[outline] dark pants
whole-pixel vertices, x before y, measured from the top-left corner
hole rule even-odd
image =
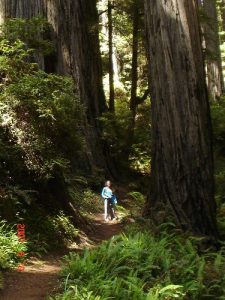
[[[109,214],[111,218],[111,220],[115,218],[115,205],[113,201],[111,200],[113,199],[109,199],[109,203],[108,206],[109,210]]]

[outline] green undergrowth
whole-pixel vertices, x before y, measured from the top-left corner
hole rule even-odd
[[[70,217],[66,215],[63,211],[59,211],[56,215],[44,215],[41,211],[37,211],[37,212],[26,218],[27,226],[28,245],[29,251],[32,255],[36,255],[40,257],[45,253],[56,249],[60,249],[65,248],[69,245],[74,242],[78,242],[79,238],[79,229],[74,226],[72,222]]]
[[[75,243],[79,244],[79,238],[82,231],[79,225],[74,225],[71,216],[69,216],[62,210],[46,214],[44,210],[37,206],[33,209],[28,211],[22,217],[27,223],[27,233],[29,237],[29,248],[31,253],[39,256],[54,249],[66,248],[72,244]],[[74,177],[72,182],[72,178],[68,184],[68,188],[71,202],[75,208],[85,219],[89,219],[96,213],[103,212],[103,202],[100,196],[100,194],[92,190],[89,186],[89,182],[84,177],[76,178]]]
[[[98,213],[103,211],[103,201],[100,195],[100,192],[98,193],[95,192],[87,186],[87,187],[81,189],[72,187],[70,189],[70,193],[71,197],[74,201],[74,203],[79,210],[80,213],[85,216],[89,216],[95,213]]]
[[[118,202],[116,206],[116,210],[119,216],[121,223],[125,224],[131,220],[131,219],[135,219],[139,217],[142,213],[145,201],[145,197],[142,193],[135,191],[131,191],[126,193],[125,194],[122,198],[118,197]]]
[[[143,229],[143,224],[140,226],[135,224],[129,227],[129,230],[105,242],[99,247],[93,250],[85,250],[83,254],[71,253],[64,258],[64,267],[62,272],[64,293],[54,297],[50,297],[51,300],[66,300],[71,299],[78,300],[91,299],[89,300],[124,299],[144,300],[173,299],[224,299],[225,291],[225,248],[223,247],[217,252],[209,250],[199,254],[198,245],[202,239],[181,234],[175,230],[172,224],[165,224],[158,228],[155,233],[147,228]]]
[[[3,220],[1,220],[0,223],[0,289],[4,288],[3,287],[3,277],[1,271],[11,268],[17,268],[17,266],[21,263],[24,258],[18,256],[19,253],[24,252],[24,254],[27,254],[27,246],[26,242],[21,243],[18,238],[17,235],[17,230],[15,227],[8,224]]]

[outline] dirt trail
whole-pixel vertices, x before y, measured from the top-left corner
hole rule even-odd
[[[118,221],[110,221],[106,223],[103,218],[103,214],[95,214],[94,225],[95,232],[92,238],[96,243],[99,243],[105,240],[107,240],[111,238],[113,236],[121,232],[122,228],[122,224]]]
[[[60,260],[63,254],[56,253],[58,254],[53,254],[44,256],[41,260],[34,258],[29,259],[25,266],[25,270],[23,272],[13,271],[9,271],[4,274],[4,289],[0,293],[0,300],[45,300],[49,294],[53,294],[59,286],[59,273],[61,269]],[[90,236],[91,240],[98,244],[105,240],[110,239],[114,235],[118,234],[122,229],[122,224],[116,221],[111,221],[106,224],[103,220],[103,214],[96,214],[93,222],[94,232],[92,236]]]

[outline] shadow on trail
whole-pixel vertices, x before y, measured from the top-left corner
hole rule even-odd
[[[23,272],[19,272],[16,270],[7,271],[4,275],[5,278],[4,283],[4,289],[0,293],[0,300],[33,300],[35,299],[40,300],[44,300],[48,294],[54,292],[58,288],[59,282],[59,277],[60,265],[59,261],[49,261],[40,266],[28,264]]]

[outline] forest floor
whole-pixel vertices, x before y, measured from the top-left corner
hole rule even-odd
[[[63,256],[69,252],[69,250],[66,251],[58,252],[44,255],[41,259],[36,257],[30,257],[26,262],[24,271],[20,272],[13,270],[5,272],[4,277],[4,289],[0,293],[0,300],[45,300],[50,294],[53,295],[59,289],[60,281],[61,260]],[[84,243],[79,246],[79,250],[97,245],[103,241],[109,239],[113,236],[120,233],[122,230],[122,224],[118,221],[109,221],[107,224],[103,219],[103,214],[98,213],[94,215],[92,223],[93,229],[93,234],[90,238],[92,242],[91,244]],[[75,249],[74,251],[79,251]]]

